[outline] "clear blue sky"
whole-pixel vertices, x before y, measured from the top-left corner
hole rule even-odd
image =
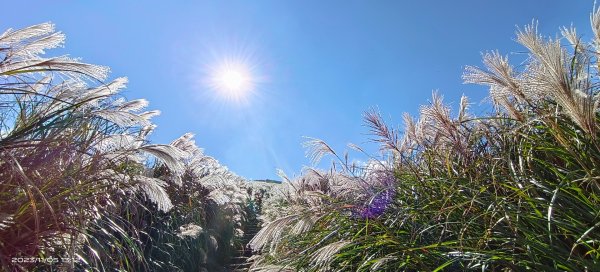
[[[594,1],[483,1],[282,1],[144,1],[95,1],[57,1],[8,1],[2,4],[3,13],[0,28],[21,28],[32,24],[51,21],[67,35],[66,47],[52,52],[82,58],[87,62],[111,66],[112,77],[127,76],[131,82],[124,95],[128,98],[147,98],[151,109],[160,109],[163,114],[154,120],[158,127],[151,139],[155,142],[167,143],[188,131],[196,134],[198,145],[233,171],[248,178],[276,178],[275,169],[280,168],[293,176],[309,163],[301,146],[302,136],[319,137],[342,152],[347,143],[365,144],[368,140],[367,129],[362,126],[361,114],[371,107],[378,107],[390,124],[400,125],[402,112],[417,113],[419,105],[427,103],[434,88],[455,106],[463,92],[478,104],[485,96],[485,88],[461,84],[461,75],[465,65],[481,65],[480,52],[497,49],[506,54],[524,51],[514,41],[515,28],[539,19],[541,33],[555,36],[560,26],[573,24],[589,38],[589,17]],[[235,56],[249,59],[264,78],[246,104],[241,105],[217,99],[201,82],[203,70],[214,58]],[[486,112],[486,106],[475,107],[475,112]]]

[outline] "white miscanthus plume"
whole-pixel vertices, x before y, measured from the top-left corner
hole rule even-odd
[[[302,143],[303,147],[307,150],[305,155],[310,159],[312,164],[314,165],[318,164],[323,157],[328,154],[336,155],[335,151],[323,140],[309,137],[303,137],[308,140]]]
[[[33,102],[39,95],[44,95],[44,94],[52,79],[50,76],[45,76],[37,81],[36,83],[29,85],[23,86],[25,87],[20,89],[18,88],[13,88],[16,93],[22,91],[23,95],[21,97],[17,97],[17,101],[18,100],[23,103]]]
[[[318,213],[304,213],[306,214],[302,214],[290,230],[290,233],[297,235],[304,233],[312,229],[314,225],[321,217],[322,216]]]
[[[66,57],[53,57],[55,58],[43,59],[38,59],[12,60],[9,62],[3,62],[0,66],[0,76],[7,76],[28,73],[41,73],[54,71],[67,76],[67,77],[83,79],[90,78],[102,81],[106,79],[109,72],[109,68],[104,66],[92,65],[80,62],[79,60]]]
[[[411,115],[407,113],[404,113],[403,116],[405,130],[404,128],[404,134],[402,140],[402,146],[404,147],[402,151],[412,152],[415,147],[418,143],[420,143],[419,139],[417,137],[417,124]]]
[[[187,224],[180,226],[178,235],[177,236],[181,238],[196,238],[203,231],[202,227],[199,226],[195,224],[189,223],[191,224]]]
[[[590,20],[592,29],[594,36],[593,46],[596,48],[596,51],[600,51],[600,8],[599,6],[590,16]]]
[[[110,109],[105,110],[99,110],[93,112],[94,115],[111,122],[121,127],[128,127],[139,126],[143,127],[150,126],[152,123],[147,119],[135,113]]]
[[[14,224],[14,219],[13,215],[1,212],[0,213],[0,230],[3,230],[8,228],[12,225]]]
[[[248,245],[255,250],[260,250],[267,245],[271,245],[270,252],[273,253],[275,249],[276,245],[284,235],[284,230],[289,227],[289,225],[298,219],[298,215],[296,214],[286,216],[282,217],[268,223],[252,238]]]
[[[588,44],[582,42],[580,38],[577,34],[576,29],[573,27],[568,28],[564,27],[563,26],[560,30],[561,34],[570,44],[576,52],[581,53],[585,53],[586,50],[590,50],[593,48],[586,45]]]
[[[170,210],[173,206],[169,197],[167,193],[163,188],[168,185],[162,180],[155,178],[137,175],[133,179],[138,184],[140,191],[144,192],[151,202],[155,203],[159,210],[166,212]]]
[[[87,92],[87,86],[85,82],[79,80],[67,79],[55,85],[50,85],[46,93],[49,96],[54,98],[59,101],[67,101],[72,103],[79,100],[81,96]]]
[[[581,53],[576,51],[572,54],[562,47],[558,40],[545,39],[538,35],[534,26],[527,26],[524,31],[518,33],[518,41],[530,50],[531,60],[535,65],[530,66],[536,69],[529,73],[529,82],[538,89],[546,93],[560,105],[564,113],[586,132],[594,138],[596,134],[596,129],[595,114],[598,109],[599,100],[597,96],[591,95],[594,91],[592,87],[592,83],[587,71],[590,65],[590,59],[593,57],[588,56],[586,52]],[[581,91],[585,90],[586,95],[579,95]]]
[[[96,148],[102,153],[106,153],[114,151],[125,150],[130,150],[139,148],[143,142],[144,139],[138,137],[134,135],[126,134],[115,134],[111,135],[108,135],[99,139],[94,146]]]
[[[10,48],[10,50],[7,54],[12,58],[20,57],[23,58],[35,58],[39,55],[45,53],[44,49],[51,49],[64,45],[65,36],[62,32],[55,32],[54,24],[48,23],[43,23],[18,30],[8,29],[0,36],[0,48]]]
[[[327,268],[333,259],[334,256],[342,249],[347,246],[351,244],[351,241],[341,240],[327,245],[320,248],[314,252],[311,256],[311,263],[315,266],[323,268]]]
[[[157,128],[157,125],[153,124],[152,124],[148,126],[146,126],[141,128],[138,136],[145,139],[149,135]]]
[[[371,109],[363,114],[363,118],[368,128],[371,135],[376,136],[373,140],[380,144],[380,151],[385,152],[390,151],[397,155],[402,152],[401,143],[398,138],[398,132],[394,129],[387,126],[381,115],[377,109]]]
[[[266,190],[265,198],[263,200],[263,208],[262,213],[260,216],[262,222],[270,222],[281,216],[284,212],[281,207],[285,204],[294,190],[288,181],[286,181],[280,184],[274,184]],[[261,225],[265,225],[264,223]]]
[[[121,77],[114,80],[107,84],[102,85],[94,88],[88,89],[83,93],[79,99],[79,101],[90,103],[95,101],[104,99],[117,93],[121,90],[125,88],[129,80],[125,77]]]
[[[28,43],[20,47],[13,48],[10,54],[14,56],[22,57],[27,58],[31,58],[35,57],[40,54],[45,54],[45,49],[49,49],[59,47],[64,44],[65,36],[62,32],[54,32],[38,38],[37,39],[33,39]]]
[[[470,106],[468,97],[462,94],[459,106],[458,120],[456,120],[460,123],[464,122],[470,117],[468,113],[469,106]]]
[[[244,235],[244,231],[242,229],[238,228],[237,227],[234,231],[234,235],[237,237],[243,237]]]
[[[148,101],[144,99],[139,99],[130,101],[126,101],[123,99],[114,100],[111,107],[105,107],[98,110],[93,110],[91,114],[111,122],[123,128],[136,127],[148,128],[153,125],[150,120],[153,117],[160,114],[160,111],[154,110],[140,113],[136,113],[148,105]],[[90,101],[90,105],[95,103],[95,101]]]
[[[25,40],[47,35],[53,33],[55,30],[53,23],[46,22],[21,29],[17,30],[13,30],[12,28],[7,29],[4,33],[0,35],[0,45],[5,46],[9,46],[14,43],[19,43],[25,41]],[[49,46],[48,48],[53,48]]]
[[[158,159],[166,165],[173,173],[173,175],[178,176],[182,175],[185,170],[183,160],[185,154],[177,148],[170,145],[158,144],[153,144],[140,147],[139,150],[148,153],[152,155]]]
[[[372,264],[370,268],[370,271],[379,271],[380,268],[385,264],[389,262],[394,261],[398,259],[399,258],[393,255],[388,255],[386,256],[378,259],[374,262]]]
[[[221,190],[220,190],[217,188],[213,188],[207,197],[214,201],[217,205],[224,205],[230,202],[231,200],[230,196]]]
[[[466,158],[470,155],[469,139],[473,132],[470,124],[465,123],[465,119],[468,115],[466,111],[468,106],[468,102],[465,96],[462,97],[457,118],[452,118],[450,108],[443,103],[443,97],[433,92],[432,101],[430,105],[420,106],[421,115],[417,125],[408,116],[404,119],[407,126],[407,133],[403,141],[407,145],[412,149],[420,147],[430,149],[435,149],[440,151],[445,150],[449,152],[454,152],[461,155]]]
[[[571,119],[589,135],[595,137],[597,129],[595,121],[595,115],[598,110],[600,103],[592,80],[590,68],[596,69],[592,63],[596,57],[586,49],[590,46],[581,43],[574,28],[561,28],[561,34],[574,48],[570,53],[561,43],[559,39],[543,38],[537,31],[537,24],[533,23],[517,31],[517,41],[529,50],[529,58],[524,65],[525,69],[520,72],[514,71],[507,58],[501,56],[496,52],[484,54],[483,60],[487,72],[475,67],[467,67],[463,77],[466,83],[472,83],[490,86],[490,95],[497,106],[503,107],[511,117],[520,121],[524,121],[523,108],[531,109],[531,105],[543,104],[548,99],[553,100],[560,106],[559,110]],[[594,47],[598,48],[598,29],[600,22],[598,9],[592,15],[592,26],[595,36]]]
[[[9,29],[0,35],[0,76],[15,76],[26,73],[36,73],[41,74],[46,72],[55,71],[65,75],[69,78],[76,79],[82,79],[89,78],[102,81],[106,79],[109,71],[108,67],[101,66],[82,63],[77,60],[66,57],[42,58],[39,56],[45,53],[45,49],[55,48],[64,44],[65,36],[60,32],[55,32],[54,25],[50,23],[44,23],[17,30]]]
[[[366,188],[373,186],[381,186],[373,178],[372,185],[366,184],[364,179],[356,177],[349,177],[341,173],[333,172],[325,172],[313,169],[306,169],[302,176],[290,182],[274,185],[268,195],[264,198],[262,219],[266,222],[256,236],[251,240],[250,245],[253,249],[258,250],[268,246],[271,253],[275,251],[281,238],[289,233],[297,235],[311,230],[314,225],[331,206],[329,202],[331,198],[348,201],[357,201],[368,197]],[[372,173],[377,172],[372,169]]]
[[[128,149],[118,149],[116,150],[107,152],[102,154],[102,157],[107,160],[115,163],[120,162],[130,162],[139,164],[143,164],[147,158],[146,156],[145,156],[141,153],[136,150]]]
[[[187,169],[192,169],[196,168],[192,166],[193,163],[202,158],[206,156],[203,155],[203,150],[196,145],[194,138],[194,134],[190,133],[186,133],[174,141],[170,145],[175,147],[185,153],[185,157]],[[193,165],[196,166],[202,166],[198,165]]]
[[[150,110],[152,111],[148,111],[140,113],[139,116],[149,122],[150,119],[161,114],[161,111],[159,110]]]
[[[136,112],[141,110],[145,108],[149,105],[149,102],[145,99],[137,99],[129,101],[125,101],[125,99],[121,99],[117,101],[115,101],[115,103],[118,107],[120,111],[132,112]]]
[[[493,50],[493,52],[483,54],[483,61],[484,65],[488,71],[484,71],[476,67],[470,66],[466,67],[463,79],[466,83],[473,83],[491,86],[490,95],[494,100],[503,96],[514,96],[524,101],[526,98],[522,91],[521,85],[512,66],[510,65],[507,57],[503,57],[499,52]]]
[[[112,169],[104,169],[94,174],[93,179],[101,182],[105,182],[109,183],[112,181],[116,181],[120,183],[126,184],[130,181],[130,177],[122,173],[120,173]]]
[[[256,266],[252,265],[254,266],[248,271],[253,272],[295,272],[298,271],[292,268],[280,265],[258,265]]]

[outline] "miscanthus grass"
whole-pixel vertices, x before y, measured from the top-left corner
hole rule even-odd
[[[434,93],[430,103],[421,107],[419,119],[404,115],[404,131],[389,128],[375,110],[365,113],[365,123],[381,146],[381,156],[364,165],[353,165],[320,140],[312,139],[306,144],[314,161],[331,154],[336,162],[330,171],[307,169],[304,175],[292,180],[283,177],[285,182],[266,203],[263,228],[250,243],[255,252],[251,271],[488,271],[600,271],[600,194],[599,95],[600,9],[591,14],[593,36],[590,42],[582,40],[573,28],[563,28],[559,38],[545,38],[537,32],[537,22],[517,30],[517,41],[528,50],[526,61],[517,67],[512,66],[507,57],[495,51],[483,55],[483,68],[468,66],[463,77],[466,83],[480,84],[489,87],[489,96],[495,111],[479,118],[470,113],[468,99],[463,97],[455,115],[444,103],[441,95]]]
[[[107,82],[109,67],[84,63],[66,56],[44,57],[45,51],[63,45],[65,36],[49,22],[17,30],[9,29],[0,35],[0,271],[213,271],[226,270],[230,259],[241,245],[245,219],[245,206],[249,198],[245,180],[229,171],[195,145],[192,134],[186,134],[169,144],[149,143],[148,136],[155,128],[151,118],[161,112],[154,110],[145,110],[149,102],[143,99],[128,100],[118,93],[126,86],[127,78],[119,78]],[[27,261],[34,258],[53,261]]]
[[[494,112],[478,117],[470,112],[468,99],[463,97],[455,114],[436,92],[428,105],[421,106],[418,118],[405,114],[403,131],[389,128],[376,110],[364,114],[365,125],[380,145],[380,154],[364,164],[353,163],[322,140],[311,138],[305,144],[313,163],[328,155],[335,159],[330,170],[307,168],[302,176],[292,179],[281,173],[282,185],[249,183],[203,153],[189,133],[168,144],[150,143],[147,136],[157,127],[151,121],[157,110],[145,110],[149,103],[145,99],[128,100],[119,93],[126,86],[127,78],[108,79],[109,69],[63,56],[45,58],[45,50],[64,45],[65,36],[48,23],[17,30],[8,30],[0,35],[0,267],[7,271],[229,271],[234,257],[247,252],[246,241],[253,252],[250,271],[459,271],[471,270],[512,271],[600,271],[600,194],[599,95],[600,9],[591,14],[593,36],[589,42],[581,39],[574,28],[561,28],[559,38],[547,38],[537,33],[536,23],[517,30],[517,41],[529,51],[523,65],[513,67],[507,57],[495,51],[483,54],[483,67],[466,67],[464,82],[488,86]],[[261,220],[261,229],[251,238],[252,225]],[[349,145],[353,149],[364,152],[359,146]]]

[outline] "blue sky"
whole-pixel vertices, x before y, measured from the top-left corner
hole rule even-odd
[[[160,109],[163,114],[154,120],[158,127],[151,139],[155,142],[167,143],[186,132],[195,132],[198,145],[236,173],[251,179],[277,178],[275,168],[281,168],[293,177],[309,162],[301,145],[304,136],[316,137],[324,140],[341,153],[349,142],[364,145],[370,150],[374,150],[361,119],[364,111],[376,106],[391,126],[400,125],[402,112],[417,114],[419,105],[427,103],[434,88],[444,95],[446,102],[456,105],[463,93],[470,97],[476,113],[485,113],[490,107],[480,103],[487,93],[484,87],[462,85],[461,76],[465,65],[480,65],[482,52],[496,49],[517,59],[522,57],[523,48],[514,42],[516,26],[522,26],[537,18],[540,32],[554,36],[560,26],[573,24],[586,37],[590,38],[589,17],[594,1],[481,1],[318,1],[147,1],[143,4],[132,1],[57,1],[11,1],[1,4],[4,10],[0,28],[19,28],[49,20],[68,36],[65,48],[54,50],[49,54],[68,54],[91,63],[112,67],[112,77],[127,76],[130,82],[124,94],[127,98],[147,98],[151,109]],[[224,100],[204,84],[207,67],[222,58],[244,59],[254,67],[253,73],[261,78],[253,94],[242,104]],[[361,158],[359,154],[351,153],[351,157]]]

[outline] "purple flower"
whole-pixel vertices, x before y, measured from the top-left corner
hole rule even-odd
[[[378,193],[371,198],[369,202],[362,207],[358,208],[357,210],[353,212],[354,215],[364,219],[372,219],[377,217],[383,214],[387,209],[392,202],[395,195],[395,189],[387,189]]]

